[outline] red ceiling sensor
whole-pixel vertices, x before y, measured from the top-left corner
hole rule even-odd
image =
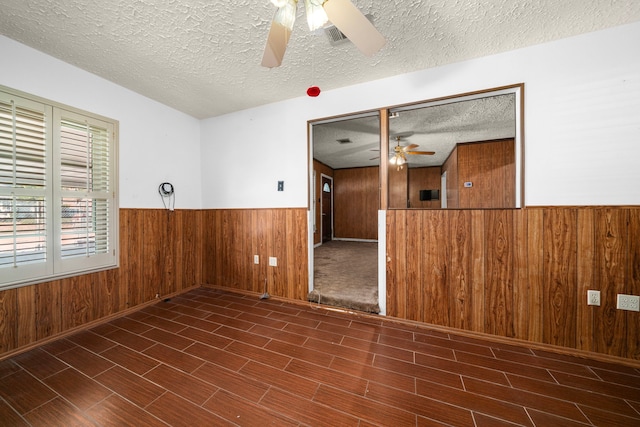
[[[317,86],[312,86],[307,89],[307,95],[310,97],[315,97],[319,96],[320,92],[321,92],[320,88]]]

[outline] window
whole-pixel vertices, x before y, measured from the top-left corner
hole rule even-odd
[[[0,88],[0,288],[7,288],[118,266],[117,170],[117,122],[98,116]]]

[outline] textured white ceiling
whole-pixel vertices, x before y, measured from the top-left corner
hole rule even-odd
[[[310,33],[306,27],[302,2],[299,6],[297,22],[282,67],[269,70],[260,66],[265,41],[275,9],[267,0],[0,0],[0,33],[11,38],[198,118],[204,118],[304,95],[308,86],[317,85],[326,90],[505,51],[640,20],[640,0],[393,0],[387,1],[351,0],[360,10],[373,16],[375,26],[387,39],[387,45],[373,57],[365,57],[350,43],[332,47],[323,32]]]

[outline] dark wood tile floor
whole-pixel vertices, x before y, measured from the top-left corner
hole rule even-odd
[[[446,426],[640,426],[640,369],[469,338],[391,322],[381,318],[357,316],[301,305],[293,305],[202,288],[0,362],[0,426],[265,426]]]

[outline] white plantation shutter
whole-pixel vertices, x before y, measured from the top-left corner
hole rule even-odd
[[[37,99],[31,99],[0,87],[0,289],[117,266],[117,166],[116,123],[84,112],[70,111]]]
[[[49,242],[47,224],[47,214],[49,210],[46,198],[47,172],[50,162],[47,144],[48,133],[46,115],[51,111],[44,104],[8,94],[0,92],[0,273],[8,280],[15,281],[27,278],[34,273],[44,275],[51,271],[51,264],[46,262],[49,257],[47,246]]]
[[[114,152],[113,137],[114,133],[112,124],[69,111],[57,110],[54,114],[54,134],[59,139],[56,152],[57,175],[55,181],[59,194],[56,205],[56,214],[60,217],[57,239],[60,243],[60,258],[65,269],[75,270],[88,264],[99,265],[112,258],[114,246],[112,232],[110,225],[111,219],[115,217],[113,185],[114,177],[111,172]]]

